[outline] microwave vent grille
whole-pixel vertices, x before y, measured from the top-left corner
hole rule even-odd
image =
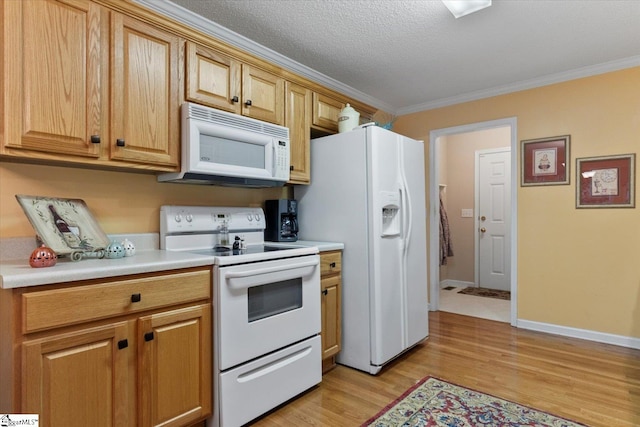
[[[192,104],[189,104],[189,117],[199,120],[226,126],[259,133],[282,139],[289,140],[289,129],[285,127],[245,117],[230,113],[220,111],[210,108]]]

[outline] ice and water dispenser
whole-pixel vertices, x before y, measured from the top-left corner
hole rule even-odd
[[[380,197],[382,213],[381,218],[382,220],[381,235],[383,237],[400,235],[401,225],[400,192],[380,191]]]

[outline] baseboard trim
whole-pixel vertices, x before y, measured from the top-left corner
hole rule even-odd
[[[516,327],[535,331],[548,333],[586,340],[636,349],[640,349],[640,338],[629,337],[620,335],[610,334],[594,331],[563,326],[533,321],[518,319]]]
[[[440,282],[440,289],[450,286],[458,287],[462,288],[469,287],[475,287],[475,283],[473,282],[462,281],[449,279],[445,279]]]

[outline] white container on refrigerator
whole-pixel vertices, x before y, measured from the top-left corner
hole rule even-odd
[[[426,214],[424,158],[424,144],[376,126],[370,126],[344,133],[316,139],[311,142],[311,186],[297,187],[294,194],[298,202],[300,238],[304,240],[328,240],[344,242],[342,270],[342,348],[337,357],[337,362],[375,375],[388,362],[428,337],[428,308]]]

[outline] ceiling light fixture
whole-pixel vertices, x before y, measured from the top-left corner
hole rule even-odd
[[[442,0],[445,5],[450,11],[456,19],[488,7],[492,5],[492,0]]]

